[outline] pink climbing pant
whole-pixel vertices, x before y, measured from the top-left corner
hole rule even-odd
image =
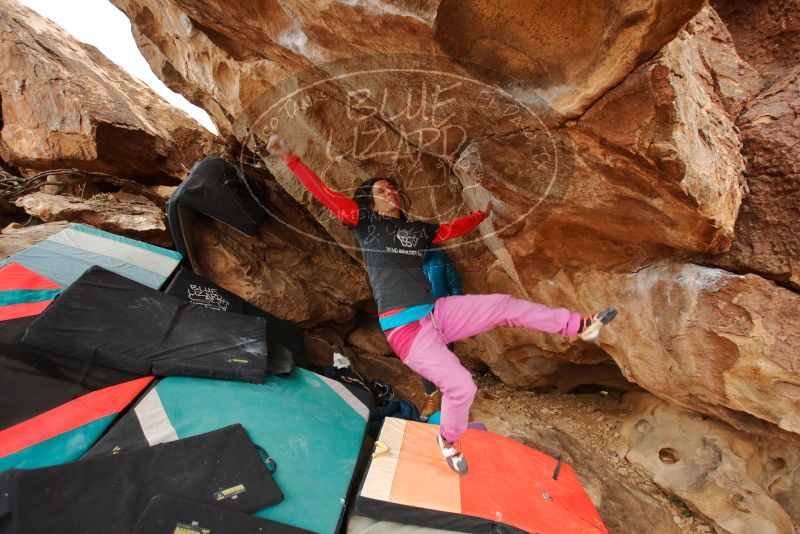
[[[410,368],[436,385],[442,391],[442,401],[440,433],[448,441],[457,441],[468,426],[469,413],[477,388],[470,372],[462,366],[458,358],[446,345],[490,330],[499,326],[523,327],[532,330],[569,336],[576,336],[580,323],[581,315],[563,308],[553,308],[501,294],[452,296],[437,299],[432,314],[419,320],[419,330],[411,342],[405,346],[398,342],[401,336],[394,336],[394,331],[387,332],[390,345]]]

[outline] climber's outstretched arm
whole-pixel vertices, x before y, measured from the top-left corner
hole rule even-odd
[[[358,224],[358,206],[353,200],[327,187],[317,175],[310,169],[295,155],[290,155],[285,158],[285,162],[287,166],[295,175],[303,186],[316,198],[321,202],[341,221],[346,225],[355,226]]]
[[[440,224],[439,230],[432,242],[434,244],[443,242],[458,237],[467,233],[475,228],[492,213],[492,205],[490,201],[487,205],[486,210],[473,212],[472,214],[457,219],[449,223]]]
[[[325,185],[320,178],[295,155],[291,152],[277,135],[273,135],[268,142],[268,149],[271,155],[282,157],[287,166],[310,193],[321,202],[341,221],[347,225],[354,226],[358,225],[358,206],[353,200],[338,192],[332,190]]]

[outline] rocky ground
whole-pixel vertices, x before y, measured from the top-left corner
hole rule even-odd
[[[599,390],[583,393],[568,394],[555,392],[537,393],[510,388],[488,373],[478,379],[479,390],[472,414],[473,420],[484,423],[491,430],[513,438],[553,456],[560,456],[572,464],[607,523],[610,532],[635,532],[637,523],[649,525],[646,531],[650,533],[702,533],[715,532],[711,524],[686,505],[681,498],[659,487],[643,472],[620,456],[621,436],[619,430],[634,408],[623,401],[621,392]],[[610,508],[629,506],[627,514],[614,514]]]

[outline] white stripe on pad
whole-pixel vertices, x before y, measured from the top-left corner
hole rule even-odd
[[[134,409],[145,437],[148,442],[151,446],[162,443],[178,440],[177,434],[168,417],[158,394],[154,387],[140,401]]]
[[[76,248],[105,255],[148,270],[156,273],[165,277],[169,276],[176,268],[178,260],[152,251],[137,247],[71,228],[68,228],[52,236],[47,240]]]
[[[332,389],[352,408],[365,420],[368,420],[369,416],[369,411],[367,407],[341,383],[337,381],[321,375],[317,375],[317,378],[322,380]]]
[[[399,456],[403,441],[406,421],[399,419],[387,417],[384,421],[379,438],[380,442],[388,447],[388,451],[372,459],[360,493],[362,497],[391,502],[391,491],[395,474],[399,460]]]

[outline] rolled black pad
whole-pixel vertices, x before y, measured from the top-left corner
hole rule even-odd
[[[310,531],[282,523],[239,512],[232,511],[218,506],[209,505],[164,494],[159,494],[152,499],[140,518],[132,534],[200,534],[209,532],[213,534],[243,534],[248,533],[271,534],[312,534]]]
[[[224,311],[266,318],[267,324],[267,340],[269,352],[268,371],[273,374],[288,374],[294,365],[305,367],[306,361],[305,345],[301,329],[294,323],[279,318],[249,303],[235,294],[224,289],[182,266],[166,289],[166,293],[200,306],[219,311]]]
[[[167,214],[170,228],[176,248],[185,258],[190,257],[192,242],[187,242],[186,235],[191,239],[192,232],[190,228],[192,217],[181,217],[181,212],[198,212],[218,220],[250,236],[256,235],[259,225],[264,221],[266,214],[257,201],[266,202],[266,191],[257,181],[248,178],[235,166],[218,157],[208,157],[195,164],[189,176],[172,194],[167,204]]]
[[[185,376],[226,379],[260,383],[265,379],[267,364],[266,322],[264,318],[233,314],[223,314],[187,303],[176,297],[160,292],[96,266],[89,269],[63,292],[49,307],[30,324],[23,338],[23,343],[41,350],[82,362],[82,367],[98,365],[140,375]]]
[[[30,470],[11,470],[0,474],[0,532],[11,534],[27,534],[57,532],[61,534],[88,534],[131,531],[153,497],[160,492],[241,512],[254,512],[281,501],[283,496],[258,452],[241,425],[236,424],[204,434],[163,444],[56,466]]]

